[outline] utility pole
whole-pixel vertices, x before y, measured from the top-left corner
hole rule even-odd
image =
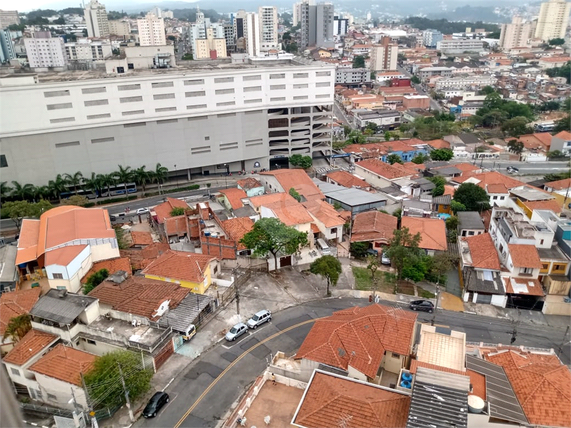
[[[236,302],[237,306],[237,314],[240,315],[240,310],[239,303],[240,299],[238,283],[238,279],[236,273],[237,273],[237,269],[234,269],[233,271],[234,275],[235,295]]]
[[[71,392],[73,404],[74,404],[75,412],[78,416],[81,415],[81,419],[80,419],[83,423],[83,425],[79,428],[84,428],[85,426],[85,418],[83,410],[82,410],[77,402],[74,392],[74,390],[72,386],[71,388]]]
[[[127,390],[121,367],[119,362],[117,362],[117,363],[119,370],[121,382],[125,393],[126,403],[128,409],[129,415],[131,422],[135,422],[135,421],[131,407],[130,403],[128,390]]]
[[[93,409],[93,405],[89,397],[89,395],[87,387],[84,378],[83,373],[80,372],[80,376],[85,393],[86,397],[86,401],[88,405],[89,409],[89,415],[91,418],[91,424],[93,428],[98,428],[98,423]]]

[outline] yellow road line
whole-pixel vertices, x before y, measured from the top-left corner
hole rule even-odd
[[[233,366],[239,362],[243,358],[258,347],[275,338],[282,334],[304,325],[314,322],[320,318],[311,319],[289,327],[268,337],[254,345],[244,352],[224,369],[218,377],[212,381],[212,382],[198,398],[190,407],[181,418],[173,428],[179,428],[182,423],[211,390]]]

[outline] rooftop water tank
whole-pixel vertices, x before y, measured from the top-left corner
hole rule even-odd
[[[411,383],[410,381],[402,380],[400,384],[401,387],[409,389],[411,388]]]
[[[468,398],[468,408],[470,413],[481,413],[485,407],[485,403],[483,399],[475,395],[469,395]]]
[[[410,373],[404,372],[402,374],[402,380],[407,381],[409,381],[409,383],[412,379],[412,375]]]
[[[212,234],[208,231],[205,231],[204,234],[207,238],[209,236]]]

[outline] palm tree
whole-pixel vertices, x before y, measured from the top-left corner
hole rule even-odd
[[[64,177],[66,179],[67,183],[68,184],[73,186],[76,196],[78,193],[78,186],[82,184],[83,178],[82,172],[78,171],[73,174],[73,175],[69,174],[65,174]]]
[[[1,183],[0,181],[0,200],[4,200],[9,196],[12,189],[10,186],[8,186],[6,181],[2,181]]]
[[[100,182],[101,187],[107,189],[107,196],[110,196],[110,187],[115,185],[116,184],[116,180],[114,174],[99,174],[98,173],[97,178]]]
[[[92,190],[97,196],[101,196],[101,191],[103,186],[101,180],[101,175],[97,175],[93,172],[92,171],[91,178],[84,178],[83,181],[86,189]]]
[[[119,170],[114,173],[114,175],[118,182],[123,183],[125,190],[125,195],[127,195],[127,185],[133,178],[133,171],[132,171],[130,166],[122,167],[124,166],[118,165],[119,169]]]
[[[168,172],[168,168],[163,166],[159,163],[157,163],[156,166],[154,173],[154,178],[155,180],[159,185],[164,183],[164,182],[167,177]]]
[[[32,328],[31,323],[31,318],[29,314],[23,314],[10,319],[9,323],[7,324],[3,339],[10,337],[16,342],[22,339]]]
[[[51,180],[48,182],[48,186],[51,190],[54,195],[61,201],[61,194],[65,192],[67,189],[66,185],[67,185],[66,179],[60,174],[58,174],[55,179],[56,180]]]
[[[150,171],[146,171],[146,166],[141,166],[133,171],[133,177],[137,185],[141,185],[142,186],[143,194],[145,193],[146,189],[146,184],[150,182],[151,182],[152,176],[151,172]]]
[[[49,186],[43,185],[45,186],[39,186],[34,188],[34,201],[38,200],[38,201],[42,199],[49,200],[53,195],[53,188],[52,190]]]
[[[15,181],[12,181],[13,189],[11,193],[11,196],[17,199],[24,200],[30,200],[34,198],[34,186],[31,184],[26,184],[22,186],[21,184]]]

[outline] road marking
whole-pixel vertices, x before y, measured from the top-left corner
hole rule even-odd
[[[312,323],[321,318],[315,318],[317,319],[312,319],[296,324],[276,333],[257,343],[244,352],[224,369],[217,378],[212,381],[212,382],[198,398],[190,407],[175,425],[174,428],[178,428],[210,391],[222,378],[231,368],[252,351],[258,347],[286,332],[307,324]]]
[[[228,342],[228,345],[224,344],[220,345],[224,348],[227,349],[231,349],[236,345],[237,345],[246,339],[252,336],[257,332],[261,331],[265,326],[265,325],[262,325],[262,326],[256,329],[249,329],[246,335],[240,336],[242,337],[236,340],[237,341]],[[266,325],[269,325],[272,323],[267,321]]]

